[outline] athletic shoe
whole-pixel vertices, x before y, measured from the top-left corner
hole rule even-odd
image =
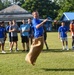
[[[65,50],[64,46],[63,49],[64,50]]]
[[[66,50],[69,50],[69,48],[66,48]]]
[[[10,47],[10,50],[9,48],[11,54],[12,50]]]
[[[17,47],[17,52],[19,50]]]
[[[8,49],[11,50],[11,49],[12,48]]]
[[[10,50],[10,53],[14,51]]]
[[[2,51],[2,53],[7,53],[4,51]]]
[[[69,48],[67,47],[64,49],[69,50]]]

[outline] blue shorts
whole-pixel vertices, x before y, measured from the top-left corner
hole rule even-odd
[[[60,37],[60,40],[63,41],[67,41],[67,37]]]

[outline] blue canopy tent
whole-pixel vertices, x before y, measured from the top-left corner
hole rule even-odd
[[[61,17],[60,21],[69,21],[74,20],[74,12],[67,12],[63,13],[62,17]]]
[[[65,23],[68,27],[69,28],[70,23],[73,19],[74,21],[74,12],[64,12],[60,20],[61,21],[65,21]]]

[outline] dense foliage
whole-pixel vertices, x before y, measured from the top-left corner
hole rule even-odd
[[[58,19],[62,16],[63,12],[73,12],[74,10],[74,0],[52,0],[54,1],[50,0],[13,0],[13,4],[14,3],[18,4],[28,11],[31,12],[35,10],[37,10],[39,13],[41,18],[46,18],[50,16],[52,19]],[[12,3],[8,0],[0,0],[0,10],[11,5]]]
[[[4,7],[4,5],[1,0],[0,1],[0,9],[1,11]]]
[[[47,0],[25,0],[25,2],[22,6],[22,7],[30,12],[37,10],[39,13],[41,18],[45,18],[49,16],[53,18],[54,19],[58,13],[57,11],[59,8],[60,7],[53,2],[49,0],[45,1]]]
[[[55,1],[59,6],[60,7],[58,15],[56,18],[59,19],[63,13],[64,12],[74,12],[74,0],[55,0]]]

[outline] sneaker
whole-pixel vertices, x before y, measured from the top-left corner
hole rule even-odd
[[[14,51],[10,50],[10,53]]]
[[[64,46],[63,49],[64,50],[65,50]]]
[[[17,48],[16,50],[18,51],[20,49]]]
[[[10,50],[9,48],[11,54],[12,50],[10,47]]]
[[[4,51],[2,51],[2,53],[7,53]]]
[[[69,50],[68,46],[66,46],[65,49],[68,50]]]
[[[8,49],[11,50],[11,49],[12,48]]]
[[[69,48],[66,48],[66,50],[69,50]]]

